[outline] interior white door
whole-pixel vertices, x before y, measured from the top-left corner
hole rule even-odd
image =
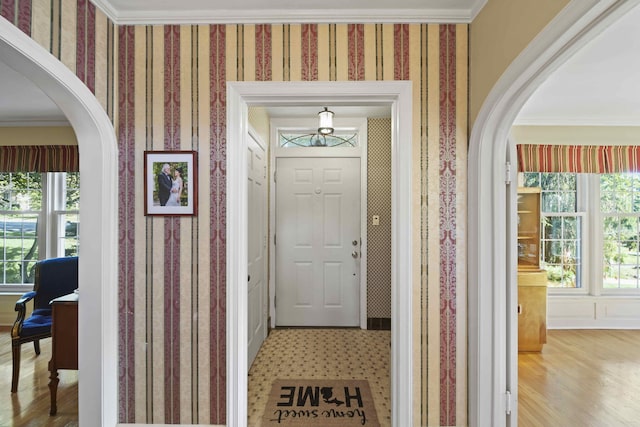
[[[276,203],[276,326],[359,326],[360,262],[360,158],[277,158]]]
[[[267,315],[268,311],[267,288],[267,195],[266,162],[265,149],[249,133],[247,154],[248,184],[248,367],[252,364],[267,334]]]

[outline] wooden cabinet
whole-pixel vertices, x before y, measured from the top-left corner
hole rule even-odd
[[[547,275],[545,270],[540,270],[536,271],[526,271],[518,272],[518,351],[525,352],[540,352],[546,342],[547,293]]]
[[[540,188],[534,188],[522,187],[518,189],[517,202],[518,226],[517,246],[518,256],[518,270],[540,270],[540,216],[541,208],[540,204],[541,192]]]
[[[518,340],[518,350],[522,352],[540,352],[546,340],[547,294],[547,272],[540,269],[540,242],[541,192],[539,188],[523,188],[518,189],[517,209],[518,213]]]

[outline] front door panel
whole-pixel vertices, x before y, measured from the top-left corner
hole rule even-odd
[[[360,158],[278,158],[277,163],[276,204],[276,325],[281,326],[359,326],[360,216]]]

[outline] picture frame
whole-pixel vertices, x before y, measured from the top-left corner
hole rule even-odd
[[[197,164],[197,151],[144,151],[144,215],[176,216],[197,216],[197,179],[198,175]]]

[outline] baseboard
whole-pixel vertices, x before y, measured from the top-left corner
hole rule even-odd
[[[391,318],[367,318],[367,329],[370,330],[391,330]]]
[[[548,302],[547,325],[548,329],[640,329],[640,297],[633,297],[583,296],[579,297],[563,296],[550,296]]]

